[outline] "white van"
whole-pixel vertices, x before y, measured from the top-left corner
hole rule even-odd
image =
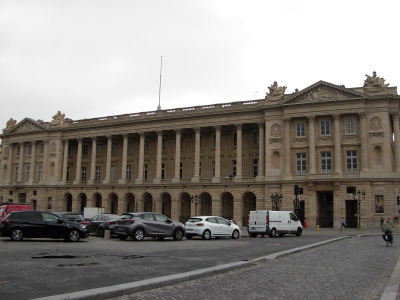
[[[259,234],[266,234],[271,236],[269,237],[274,237],[277,235],[282,236],[286,234],[294,234],[299,237],[302,233],[303,226],[298,218],[293,212],[289,211],[270,211],[266,210],[264,211],[250,211],[248,217],[248,232],[251,237],[255,237]]]

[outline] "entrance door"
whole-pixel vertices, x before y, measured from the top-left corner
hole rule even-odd
[[[345,220],[348,228],[357,228],[357,215],[356,217],[357,211],[357,200],[347,200],[345,201],[346,207],[346,213]]]
[[[322,228],[333,228],[333,193],[332,191],[324,192],[318,192],[318,208],[317,225],[318,225]]]

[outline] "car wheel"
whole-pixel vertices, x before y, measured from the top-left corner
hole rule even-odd
[[[274,227],[271,231],[270,236],[271,237],[273,238],[277,236],[277,233],[275,228]]]
[[[192,239],[193,235],[189,235],[187,233],[185,237],[187,238],[185,239],[190,239],[188,240]]]
[[[126,240],[128,237],[129,236],[123,235],[118,235],[117,237],[121,240]]]
[[[301,236],[302,232],[302,230],[300,227],[297,229],[296,236]]]
[[[145,233],[143,229],[141,228],[139,228],[135,230],[133,234],[133,239],[136,241],[142,241],[144,239],[145,235]]]
[[[80,234],[78,230],[74,229],[73,229],[69,231],[67,236],[67,240],[71,242],[78,242],[80,239]]]
[[[173,239],[177,241],[183,240],[182,239],[184,235],[183,230],[179,229],[175,230],[175,231],[173,235]]]
[[[207,240],[209,240],[211,237],[211,232],[209,230],[205,230],[202,235],[202,239]]]
[[[24,235],[22,229],[16,228],[12,230],[10,234],[10,238],[14,241],[21,241],[23,239]]]
[[[233,238],[231,239],[238,239],[240,234],[239,235],[239,231],[238,230],[234,230],[231,237]]]
[[[104,229],[101,227],[100,226],[98,230],[98,234],[100,237],[104,237]]]
[[[163,239],[164,241],[165,237],[158,237],[158,240],[162,241]]]

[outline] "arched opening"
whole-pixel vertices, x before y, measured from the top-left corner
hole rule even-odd
[[[162,208],[161,212],[168,217],[171,218],[171,195],[167,193],[163,193],[161,196]]]
[[[63,210],[65,210],[67,212],[72,212],[72,194],[68,193],[66,195],[65,193],[64,200],[65,198],[64,204],[65,202]]]
[[[96,193],[93,195],[93,199],[95,202],[95,207],[99,208],[103,207],[102,202],[102,197],[100,193]]]
[[[111,214],[117,214],[118,212],[118,198],[117,194],[113,193],[111,193],[110,196],[110,200],[111,208],[110,210]]]
[[[203,216],[208,216],[212,215],[212,198],[210,194],[206,192],[204,192],[200,194],[200,204],[201,202],[200,214]]]
[[[82,193],[78,196],[80,207],[78,208],[80,208],[79,212],[80,212],[82,216],[84,213],[84,209],[87,205],[87,198],[86,194]]]
[[[137,211],[136,202],[134,195],[132,193],[128,193],[127,195],[126,193],[126,202],[127,206],[126,208],[126,212],[133,212]]]
[[[152,212],[153,210],[153,198],[151,194],[150,193],[146,193],[143,195],[144,207],[144,212]]]
[[[242,220],[242,227],[247,226],[249,212],[252,211],[256,210],[256,197],[254,193],[252,192],[246,192],[243,196],[243,201]]]
[[[232,220],[233,218],[233,196],[231,193],[227,192],[226,192],[222,194],[222,217],[226,219]]]
[[[180,197],[181,209],[181,213],[179,218],[180,222],[184,223],[190,218],[191,214],[191,202],[190,195],[187,193],[182,193]]]

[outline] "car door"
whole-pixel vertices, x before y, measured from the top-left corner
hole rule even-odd
[[[175,227],[172,221],[167,217],[161,214],[154,214],[155,220],[155,226],[158,234],[162,235],[171,236],[174,228]]]
[[[89,233],[93,233],[97,232],[98,228],[99,225],[102,220],[102,216],[100,215],[95,215],[87,224],[87,228],[89,232]]]
[[[44,223],[40,212],[30,211],[31,212],[21,213],[21,220],[23,224],[24,232],[27,237],[42,237],[44,230]]]
[[[153,213],[145,213],[140,216],[140,217],[142,220],[142,222],[144,225],[146,233],[146,235],[152,235],[156,234],[158,229],[157,228],[155,219]]]
[[[209,223],[207,223],[207,226],[211,232],[212,236],[220,236],[221,234],[221,230],[218,223],[217,218],[213,217],[210,217],[205,220]]]
[[[296,215],[292,212],[288,213],[290,214],[290,229],[289,227],[290,233],[296,232],[299,224],[298,223],[299,220]]]
[[[68,228],[67,227],[65,223],[65,221],[53,214],[52,213],[42,212],[42,217],[44,224],[44,229],[41,237],[50,238],[61,238],[66,236]]]
[[[216,218],[216,219],[218,223],[218,231],[219,235],[224,236],[229,236],[231,235],[233,230],[229,222],[225,219],[220,217]]]

